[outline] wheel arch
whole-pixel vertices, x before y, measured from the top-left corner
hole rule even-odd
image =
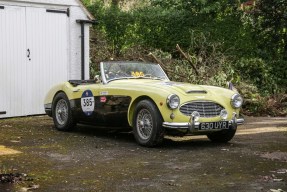
[[[70,88],[71,90],[70,86],[71,86],[68,82],[64,82],[64,83],[59,84],[52,87],[48,92],[45,97],[44,102],[46,104],[52,103],[53,102],[56,95],[61,92],[65,93],[68,98],[70,99],[71,93]]]
[[[138,103],[143,100],[148,100],[152,102],[155,106],[160,114],[161,118],[163,119],[162,115],[159,109],[154,100],[150,97],[146,95],[142,96],[140,96],[133,100],[131,104],[130,105],[129,110],[128,108],[128,113],[127,118],[128,116],[128,122],[131,127],[133,126],[133,119],[135,108],[137,104]]]
[[[54,104],[55,98],[56,96],[61,93],[65,94],[68,99],[68,95],[64,92],[66,91],[60,90],[58,90],[54,95],[52,99],[52,104],[51,102],[52,106],[51,104],[52,109],[52,113],[54,112],[53,108],[54,109],[55,102]]]
[[[68,95],[64,92],[66,91],[60,90],[58,90],[54,95],[52,101],[53,103],[56,96],[57,95],[60,93],[64,93],[67,97],[68,99]]]

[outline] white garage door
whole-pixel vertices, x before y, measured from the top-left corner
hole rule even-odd
[[[0,113],[2,113],[1,117],[17,116],[25,114],[25,108],[23,104],[25,102],[25,98],[27,98],[27,93],[25,90],[25,86],[23,86],[23,82],[26,82],[26,39],[25,14],[25,8],[17,7],[3,7],[0,11]]]
[[[68,18],[66,14],[60,13],[48,12],[43,8],[39,8],[6,6],[0,10],[0,118],[7,117],[31,115],[44,113],[43,103],[45,95],[50,88],[57,83],[68,80],[68,29],[67,22]]]

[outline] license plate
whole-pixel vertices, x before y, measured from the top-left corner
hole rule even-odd
[[[219,122],[212,122],[200,123],[199,128],[199,130],[205,130],[220,129],[227,129],[229,128],[228,123],[228,121],[221,121]]]

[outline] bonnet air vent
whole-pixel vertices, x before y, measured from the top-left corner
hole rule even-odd
[[[207,91],[203,90],[189,90],[191,91],[187,91],[186,93],[191,94],[207,94]]]

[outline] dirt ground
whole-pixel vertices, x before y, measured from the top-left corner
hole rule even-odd
[[[287,118],[270,118],[262,117],[258,118],[246,117],[246,124],[239,127],[236,135],[229,144],[220,144],[212,143],[205,136],[187,137],[166,137],[162,146],[155,148],[145,148],[137,145],[131,133],[122,133],[78,125],[76,130],[72,132],[59,132],[54,129],[52,119],[46,116],[39,117],[32,117],[0,120],[0,175],[12,173],[18,175],[13,184],[7,183],[0,183],[0,191],[76,191],[142,191],[146,192],[165,191],[217,191],[221,192],[240,191],[256,191],[287,192]]]

